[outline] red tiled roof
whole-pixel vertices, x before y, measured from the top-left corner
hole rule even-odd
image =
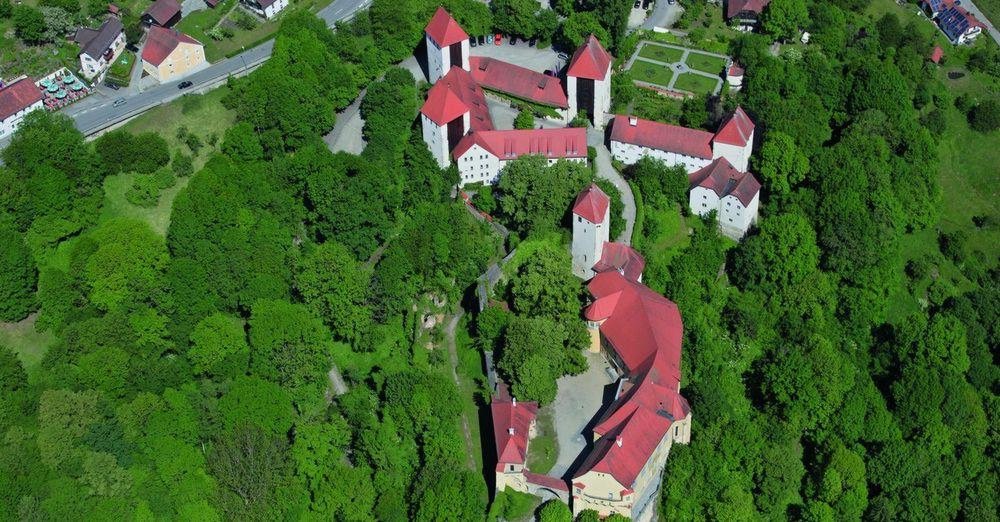
[[[522,67],[499,60],[487,57],[470,57],[470,65],[472,77],[484,88],[508,94],[521,99],[544,105],[560,108],[568,108],[568,100],[559,78],[553,77]]]
[[[624,363],[630,375],[623,383],[619,395],[593,431],[600,437],[574,477],[579,477],[591,470],[611,474],[624,488],[632,488],[636,478],[674,422],[687,416],[690,411],[687,401],[679,394],[682,323],[677,305],[641,284],[627,279],[617,271],[599,273],[587,285],[596,300],[584,311],[588,320],[602,320],[600,331]]]
[[[720,127],[713,140],[726,144],[743,147],[748,143],[755,128],[755,124],[741,107],[737,107],[735,111],[724,124]]]
[[[629,246],[622,243],[614,242],[605,242],[603,246],[601,259],[593,266],[593,270],[598,273],[609,271],[616,271],[622,274],[628,279],[632,281],[637,281],[641,275],[645,265],[645,261],[642,255],[637,251]]]
[[[567,71],[567,75],[581,78],[586,78],[596,80],[604,80],[612,60],[610,56],[592,33],[576,51],[571,60]]]
[[[770,2],[770,0],[727,0],[726,13],[726,19],[732,18],[742,12],[752,12],[760,15]]]
[[[425,33],[441,48],[460,42],[469,38],[467,34],[454,19],[444,8],[439,6],[429,22],[425,29]]]
[[[611,140],[669,152],[673,152],[696,158],[712,159],[712,141],[715,136],[710,132],[635,118],[637,125],[631,125],[628,116],[616,115],[612,125]]]
[[[574,214],[582,217],[593,223],[599,223],[603,221],[608,208],[610,204],[610,199],[597,185],[593,183],[579,194],[574,203],[572,210]]]
[[[556,129],[505,130],[473,131],[458,142],[452,153],[454,159],[458,159],[475,144],[480,146],[502,160],[511,160],[523,155],[540,155],[550,158],[587,158],[586,130],[582,128],[560,128]]]
[[[691,186],[700,186],[714,191],[720,199],[728,195],[733,195],[745,206],[749,205],[753,199],[759,192],[761,184],[750,172],[741,172],[731,165],[729,161],[724,158],[720,157],[701,169],[692,173],[689,177]]]
[[[944,55],[943,49],[939,46],[935,46],[930,57],[931,61],[936,64],[940,62]]]
[[[43,100],[43,96],[40,90],[30,78],[23,78],[0,88],[0,121],[5,120],[16,113],[29,107],[34,104]]]
[[[744,75],[745,69],[737,63],[735,62],[731,64],[728,70],[728,76],[740,77]]]
[[[181,12],[181,7],[177,0],[157,0],[148,7],[144,14],[150,16],[158,25],[162,26],[166,25],[176,16]]]
[[[421,109],[422,113],[439,125],[444,125],[470,110],[470,126],[472,131],[485,130],[492,130],[493,126],[483,91],[468,72],[454,65],[448,73],[436,82],[428,92],[427,99]]]
[[[566,483],[561,479],[545,475],[524,471],[524,477],[528,483],[534,484],[556,490],[567,491],[567,493],[569,489]]]
[[[537,415],[538,409],[537,402],[515,402],[498,398],[492,401],[491,408],[496,448],[498,459],[498,470],[500,464],[519,464],[523,465],[526,461],[529,430],[531,423]]]
[[[189,36],[176,30],[154,26],[149,29],[146,43],[143,48],[142,55],[142,60],[155,66],[159,66],[167,56],[169,56],[181,42],[198,45],[202,45],[200,42]]]

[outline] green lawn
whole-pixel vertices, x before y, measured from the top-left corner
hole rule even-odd
[[[531,520],[534,511],[539,506],[541,502],[540,498],[529,494],[516,491],[511,488],[497,494],[487,516],[487,521],[494,522],[500,519],[511,522],[518,522]]]
[[[707,93],[714,93],[719,81],[703,76],[690,73],[685,73],[680,75],[674,85],[674,89],[698,94]]]
[[[975,4],[986,16],[995,25],[1000,23],[1000,0],[976,0]],[[983,37],[989,37],[985,35]]]
[[[481,404],[480,399],[484,393],[488,393],[485,374],[483,370],[482,355],[474,345],[469,332],[469,316],[465,315],[456,330],[456,347],[459,360],[459,365],[457,369],[460,385],[460,393],[463,409],[463,414],[469,423],[470,436],[473,447],[473,460],[476,464],[477,470],[481,472],[484,466],[479,421],[481,407],[485,408],[485,404]]]
[[[124,50],[108,71],[107,76],[112,79],[121,86],[128,86],[131,78],[131,73],[136,61],[136,57],[134,53],[128,50]]]
[[[558,456],[558,446],[553,421],[551,408],[545,408],[537,417],[536,425],[537,435],[530,440],[528,453],[527,468],[535,473],[546,474],[552,469]]]
[[[170,103],[156,107],[133,120],[122,128],[136,134],[143,132],[157,132],[167,141],[172,152],[180,148],[187,154],[191,153],[190,149],[177,138],[177,130],[183,125],[200,138],[205,145],[194,159],[194,166],[196,170],[200,169],[211,154],[212,149],[207,142],[207,137],[212,134],[216,135],[220,143],[225,131],[235,123],[235,114],[223,106],[221,101],[229,92],[228,87],[222,86],[202,95],[186,95]]]
[[[646,43],[639,50],[639,56],[667,63],[674,63],[679,61],[683,55],[683,51],[679,49]]]
[[[712,74],[721,74],[726,64],[726,60],[715,56],[693,52],[688,54],[685,62],[689,68]]]
[[[125,195],[137,174],[133,173],[127,173],[107,177],[104,181],[104,190],[105,196],[100,219],[105,220],[117,217],[127,217],[145,221],[155,231],[164,237],[169,226],[172,203],[177,194],[187,185],[189,178],[178,178],[175,186],[162,190],[158,204],[154,207],[146,208],[133,205],[127,201]]]
[[[648,62],[637,60],[633,62],[630,70],[633,79],[653,84],[659,85],[665,88],[668,86],[674,74],[669,68]]]
[[[6,323],[0,322],[0,345],[4,345],[12,349],[19,357],[29,375],[37,367],[48,348],[52,346],[57,339],[51,332],[36,332],[34,326],[37,315],[33,314],[27,318],[17,323]]]

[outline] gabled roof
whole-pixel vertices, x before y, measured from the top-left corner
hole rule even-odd
[[[720,157],[701,169],[692,173],[689,177],[690,186],[699,186],[714,191],[720,199],[730,195],[734,196],[745,206],[749,205],[759,192],[761,184],[750,172],[741,172],[731,165],[729,161],[724,158]]]
[[[729,19],[734,17],[743,12],[755,13],[757,15],[761,14],[770,2],[770,0],[727,0],[726,11],[726,18]]]
[[[181,12],[181,6],[177,0],[155,0],[146,10],[142,15],[149,16],[158,26],[165,26],[169,24],[174,17],[178,16]]]
[[[673,152],[687,156],[704,159],[712,159],[712,141],[715,135],[705,131],[620,115],[616,115],[612,123],[611,140],[669,152]]]
[[[123,30],[122,22],[117,17],[111,16],[105,20],[99,29],[94,29],[83,27],[79,28],[74,37],[74,41],[81,46],[81,54],[85,54],[96,60],[100,58]]]
[[[592,223],[602,223],[610,205],[610,198],[595,184],[591,183],[587,188],[578,195],[572,208],[573,214],[581,217]]]
[[[727,70],[727,75],[734,77],[741,77],[745,74],[745,69],[740,65],[737,62],[733,62]]]
[[[43,96],[40,90],[33,82],[30,78],[25,77],[9,84],[0,89],[0,121],[5,120],[11,116],[43,100]]]
[[[456,145],[452,153],[456,161],[474,145],[478,145],[501,160],[511,160],[524,155],[541,155],[547,158],[587,158],[586,132],[585,128],[558,128],[556,129],[500,130],[474,131],[464,136]]]
[[[603,80],[605,77],[612,61],[610,56],[593,34],[590,34],[583,44],[576,50],[571,60],[566,75],[582,78],[586,78],[596,80]]]
[[[935,46],[930,56],[931,61],[936,64],[940,62],[944,55],[943,49],[939,46]]]
[[[954,5],[939,14],[937,19],[939,25],[944,33],[952,40],[956,40],[970,29],[978,27],[982,28],[983,24],[973,15],[959,5]]]
[[[755,127],[755,124],[741,107],[737,107],[733,114],[720,127],[714,137],[714,141],[726,144],[742,147],[746,145],[750,140]]]
[[[185,34],[173,29],[168,29],[161,27],[155,26],[150,28],[148,33],[147,40],[142,52],[142,60],[155,66],[159,66],[174,50],[181,42],[202,46],[200,42]]]
[[[467,111],[471,112],[470,117],[470,124],[471,130],[492,130],[493,127],[484,93],[468,72],[454,65],[448,73],[436,82],[428,92],[427,98],[420,111],[438,125],[445,125],[456,118],[461,116]]]
[[[447,11],[443,7],[439,6],[426,27],[424,32],[441,48],[460,42],[469,38],[467,34]]]
[[[568,108],[568,101],[560,79],[503,61],[487,57],[470,57],[471,76],[484,88],[508,94],[521,99],[548,106],[559,108]]]
[[[617,271],[632,281],[638,281],[642,274],[645,265],[645,261],[642,255],[637,251],[631,247],[622,243],[614,242],[605,242],[602,251],[602,255],[599,261],[593,266],[593,270],[598,273],[609,271]]]
[[[504,464],[525,464],[527,455],[528,436],[530,427],[538,412],[537,402],[516,402],[508,398],[498,397],[491,402],[491,409],[498,462],[498,468]]]

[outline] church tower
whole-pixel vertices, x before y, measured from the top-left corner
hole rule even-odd
[[[573,208],[573,220],[572,253],[573,271],[575,275],[585,280],[591,279],[594,275],[593,266],[601,259],[604,245],[609,241],[610,215],[610,199],[596,184],[592,184],[577,196]]]
[[[470,42],[467,34],[443,7],[439,7],[425,29],[425,39],[427,58],[428,81],[434,84],[454,66],[470,72],[469,56]]]
[[[574,119],[579,112],[585,112],[596,128],[604,128],[605,120],[611,106],[611,57],[592,33],[574,54],[567,69],[567,96],[569,103],[569,119]]]

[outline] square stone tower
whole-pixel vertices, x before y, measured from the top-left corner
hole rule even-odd
[[[609,241],[610,215],[610,199],[596,184],[592,184],[577,196],[573,208],[573,220],[572,253],[573,271],[575,275],[585,280],[591,279],[594,275],[593,267],[602,257],[604,244]]]

